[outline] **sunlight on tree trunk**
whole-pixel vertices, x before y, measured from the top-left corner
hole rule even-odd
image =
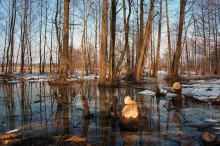
[[[68,48],[69,32],[69,0],[65,0],[64,3],[64,16],[63,33],[63,50],[61,54],[61,69],[59,79],[62,81],[66,81],[67,79],[67,73],[68,69],[67,71],[68,65]]]
[[[187,0],[181,0],[180,5],[180,15],[179,22],[178,35],[176,47],[176,50],[174,54],[173,59],[171,71],[172,74],[173,72],[173,75],[178,75],[178,73],[180,65],[181,50],[182,42],[182,37],[183,25],[185,14],[185,8]]]
[[[108,14],[108,2],[107,0],[103,0],[102,13],[102,28],[101,41],[100,58],[100,72],[99,85],[105,85],[106,83],[106,60],[107,44],[107,30],[108,22],[107,24]]]
[[[150,39],[152,31],[152,22],[153,17],[154,5],[155,0],[152,0],[151,3],[149,12],[148,17],[148,18],[146,26],[144,38],[142,43],[140,47],[139,46],[139,51],[137,64],[136,67],[135,80],[136,82],[140,82],[141,80],[141,70],[143,62],[143,60],[144,56],[146,51],[147,53],[146,48],[147,50],[150,42]]]

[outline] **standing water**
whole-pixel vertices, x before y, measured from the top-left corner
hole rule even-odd
[[[129,83],[123,83],[118,87],[97,87],[97,80],[87,80],[83,83],[74,82],[68,85],[51,86],[46,82],[25,82],[14,84],[1,84],[0,89],[0,135],[9,131],[14,130],[30,137],[40,137],[67,136],[78,136],[86,138],[86,144],[93,145],[110,145],[108,146],[133,145],[139,146],[144,145],[202,145],[202,140],[201,135],[204,129],[210,124],[204,119],[213,118],[219,118],[219,108],[208,104],[203,104],[194,102],[190,100],[184,102],[180,104],[173,103],[169,98],[163,97],[158,97],[152,94],[140,94],[141,91],[148,90],[155,91],[157,87],[167,86],[166,84],[148,83],[140,85],[136,85]],[[136,131],[129,131],[121,128],[117,117],[120,116],[123,105],[124,97],[128,95],[133,98],[137,103],[139,113],[139,117],[142,127]]]

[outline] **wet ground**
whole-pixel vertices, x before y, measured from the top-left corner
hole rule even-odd
[[[37,145],[44,145],[55,144],[59,145],[58,139],[66,139],[76,135],[85,140],[80,144],[93,145],[107,145],[111,146],[132,145],[140,146],[145,145],[194,145],[203,145],[201,134],[205,131],[210,131],[216,134],[220,134],[220,106],[211,104],[207,102],[203,103],[188,99],[180,103],[174,103],[168,98],[161,96],[138,94],[145,89],[149,90],[156,91],[156,89],[170,86],[159,79],[159,83],[147,83],[139,85],[125,82],[121,82],[120,86],[114,88],[100,87],[96,86],[98,80],[86,80],[83,84],[74,82],[68,85],[56,86],[51,86],[46,82],[27,82],[12,84],[0,84],[0,135],[12,130],[19,134],[17,140],[17,144],[22,140],[25,145],[25,137],[39,142]],[[126,131],[119,126],[118,118],[123,107],[123,98],[129,94],[137,103],[139,112],[139,118],[143,127],[135,131]],[[6,144],[6,141],[0,138],[2,144]],[[40,142],[43,138],[46,142]]]

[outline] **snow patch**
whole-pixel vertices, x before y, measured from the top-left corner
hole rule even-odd
[[[155,95],[156,93],[150,90],[145,90],[138,93],[140,94],[151,95]]]

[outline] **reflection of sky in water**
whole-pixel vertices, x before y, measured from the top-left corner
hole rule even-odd
[[[19,128],[21,132],[32,135],[63,135],[67,134],[72,135],[87,136],[87,144],[112,145],[121,145],[125,144],[140,145],[175,145],[180,143],[184,144],[191,143],[196,144],[201,144],[200,137],[201,133],[198,129],[187,126],[191,124],[195,125],[202,124],[207,124],[206,119],[219,118],[219,110],[215,110],[214,107],[208,109],[206,105],[198,105],[191,103],[187,103],[187,105],[180,107],[173,105],[169,99],[163,98],[159,99],[152,95],[139,94],[139,92],[146,90],[152,90],[159,84],[147,84],[141,87],[134,86],[134,85],[112,89],[106,88],[101,89],[96,86],[96,81],[86,81],[81,87],[77,82],[64,87],[58,86],[50,86],[45,82],[31,83],[27,83],[23,91],[20,84],[13,84],[9,86],[5,85],[0,86],[0,134],[14,129]],[[130,132],[120,129],[118,121],[112,117],[105,117],[105,110],[113,101],[112,95],[116,96],[118,101],[114,105],[117,112],[120,112],[123,107],[123,98],[128,95],[130,95],[135,99],[139,111],[140,119],[143,125],[143,128],[136,132]],[[83,105],[79,94],[85,95],[87,101],[91,116],[89,119],[83,119]],[[68,98],[64,98],[69,100],[65,100],[61,101],[62,108],[58,108],[57,100],[54,95],[54,91],[59,96],[63,96],[66,91]],[[189,135],[196,138],[187,138]],[[184,119],[188,119],[187,123]]]

